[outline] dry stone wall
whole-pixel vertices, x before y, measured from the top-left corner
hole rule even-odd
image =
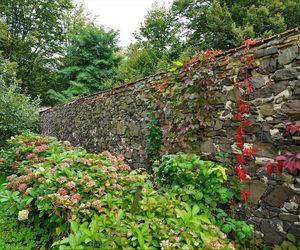
[[[99,151],[108,150],[115,154],[123,154],[129,163],[136,167],[143,166],[146,158],[145,148],[146,144],[145,136],[146,132],[147,118],[151,111],[158,119],[162,132],[161,155],[181,151],[195,152],[209,159],[215,159],[221,153],[227,153],[229,160],[235,150],[234,145],[234,139],[235,131],[238,126],[232,119],[234,106],[241,94],[237,87],[237,83],[242,80],[241,74],[244,64],[241,59],[246,54],[254,58],[254,67],[248,71],[254,91],[248,96],[250,125],[246,130],[245,141],[257,151],[253,160],[248,163],[247,171],[252,180],[249,182],[251,206],[241,212],[245,219],[256,225],[257,230],[261,232],[266,243],[275,244],[281,242],[290,232],[300,241],[300,175],[285,172],[281,175],[277,174],[267,175],[263,166],[265,161],[271,160],[286,149],[299,151],[300,139],[300,133],[293,136],[288,135],[285,130],[285,123],[291,121],[300,122],[300,33],[298,28],[258,42],[249,48],[243,47],[234,49],[220,55],[216,59],[219,64],[214,64],[210,69],[214,74],[213,86],[209,93],[210,114],[213,118],[208,121],[206,127],[200,126],[191,143],[178,140],[180,136],[174,117],[174,113],[180,113],[180,118],[184,120],[186,116],[193,115],[185,105],[173,106],[171,100],[174,96],[169,91],[174,85],[171,72],[161,73],[139,81],[125,85],[110,91],[89,96],[75,101],[64,106],[50,109],[41,113],[41,130],[43,134],[56,136],[62,140],[68,140],[74,145],[82,146],[92,151]],[[195,67],[201,71],[201,62],[196,62]]]

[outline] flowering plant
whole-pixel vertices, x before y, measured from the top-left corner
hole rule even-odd
[[[107,151],[100,154],[91,154],[82,149],[72,148],[69,143],[60,143],[54,139],[33,134],[25,134],[10,140],[5,151],[1,152],[1,164],[6,173],[11,173],[7,177],[6,192],[0,195],[10,205],[12,213],[23,223],[42,228],[49,237],[54,246],[58,245],[62,248],[69,247],[73,249],[89,248],[118,249],[123,248],[127,249],[138,248],[144,249],[161,247],[162,249],[179,248],[207,247],[222,246],[228,249],[235,248],[215,224],[213,209],[218,201],[216,197],[209,197],[208,192],[203,192],[203,200],[200,193],[191,197],[197,198],[196,203],[172,190],[156,190],[148,175],[143,169],[133,170],[125,163],[123,156],[114,156]],[[202,186],[209,190],[209,185],[214,185],[214,190],[222,199],[219,188],[226,177],[225,169],[210,162],[203,162],[194,156],[194,162],[202,164],[202,177],[197,180],[203,182]],[[134,216],[131,212],[131,207],[133,203],[133,195],[139,186],[143,189]],[[211,181],[204,176],[213,177]]]

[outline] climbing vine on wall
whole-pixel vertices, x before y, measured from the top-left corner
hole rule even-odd
[[[247,100],[249,95],[254,91],[251,84],[251,71],[254,67],[253,62],[254,60],[252,55],[248,54],[250,46],[255,44],[257,41],[249,39],[249,40],[244,41],[245,48],[241,60],[244,65],[239,71],[238,79],[240,79],[235,86],[239,92],[240,96],[237,100],[235,110],[232,119],[233,122],[237,122],[239,125],[235,132],[234,139],[234,144],[235,162],[237,165],[235,169],[238,179],[240,183],[246,179],[247,175],[243,168],[246,164],[248,159],[251,159],[253,155],[256,151],[251,145],[245,142],[245,135],[247,127],[249,127],[251,122],[248,118],[250,116],[249,113],[250,105]],[[251,193],[249,189],[242,188],[239,190],[240,198],[245,201]]]
[[[170,111],[166,118],[170,124],[168,134],[173,134],[173,142],[178,144],[182,148],[187,148],[191,149],[195,144],[196,141],[200,141],[201,129],[207,126],[212,120],[212,114],[210,111],[210,102],[213,98],[209,92],[215,88],[213,68],[219,65],[215,57],[222,53],[219,51],[210,50],[205,52],[201,52],[186,63],[176,62],[176,67],[170,68],[171,77],[158,83],[156,89],[166,96],[165,100],[166,100],[165,106]]]
[[[146,154],[147,160],[148,160],[150,164],[152,164],[157,160],[158,160],[160,155],[159,155],[161,143],[161,127],[160,129],[158,118],[147,118],[147,122],[146,129],[147,130],[146,137],[146,150],[145,148]]]

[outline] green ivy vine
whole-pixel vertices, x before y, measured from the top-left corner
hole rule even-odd
[[[146,153],[146,157],[149,164],[153,164],[156,160],[158,160],[160,156],[159,155],[161,144],[161,140],[162,136],[161,127],[159,126],[159,122],[158,118],[150,118],[148,117],[146,121],[147,121],[146,130],[147,130],[146,137],[146,150],[145,148]]]

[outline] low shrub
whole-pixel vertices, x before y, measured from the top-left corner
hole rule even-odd
[[[219,226],[222,231],[228,235],[233,235],[235,240],[241,243],[251,234],[253,227],[242,221],[231,218],[222,209],[218,208],[218,205],[226,203],[233,198],[233,190],[225,187],[224,183],[227,179],[226,168],[214,162],[201,160],[200,157],[195,154],[186,154],[181,153],[173,155],[167,155],[163,156],[161,164],[154,171],[161,189],[167,192],[176,193],[182,200],[192,205],[197,204],[202,212],[209,213],[214,216],[214,223]],[[236,182],[235,186],[240,186],[240,184]]]
[[[12,214],[29,227],[37,227],[44,228],[45,234],[50,236],[52,247],[63,249],[158,249],[175,249],[214,248],[220,247],[231,249],[235,247],[217,225],[222,220],[216,219],[214,209],[217,203],[215,198],[194,199],[194,195],[187,199],[183,195],[179,195],[176,189],[168,190],[157,190],[149,176],[143,169],[133,170],[125,163],[122,156],[115,157],[108,152],[97,154],[91,154],[81,149],[71,147],[68,142],[60,143],[55,139],[32,134],[24,134],[8,141],[8,147],[0,153],[0,163],[2,171],[10,174],[7,178],[6,191],[1,193],[1,200],[4,206],[9,207]],[[217,178],[213,182],[218,187],[226,177],[225,171],[221,166],[217,167],[201,161],[204,165],[203,170],[211,172],[208,176]],[[135,194],[139,187],[143,188],[136,211],[131,210]],[[195,183],[195,193],[200,187]],[[209,191],[204,191],[203,198]],[[201,163],[194,156],[196,162]],[[164,183],[163,179],[158,183]]]
[[[165,189],[170,189],[178,193],[184,201],[194,202],[203,204],[203,208],[208,206],[210,207],[216,207],[218,202],[227,202],[227,189],[222,186],[223,182],[227,180],[226,169],[222,166],[210,161],[204,161],[194,154],[186,154],[180,153],[175,155],[167,155],[163,156],[161,165],[154,170],[157,177],[157,182]]]
[[[18,82],[16,78],[15,65],[3,59],[0,54],[0,146],[4,144],[6,140],[15,134],[21,133],[27,130],[30,130],[36,128],[39,117],[38,113],[39,99],[31,100],[29,96],[23,95],[18,87]]]

